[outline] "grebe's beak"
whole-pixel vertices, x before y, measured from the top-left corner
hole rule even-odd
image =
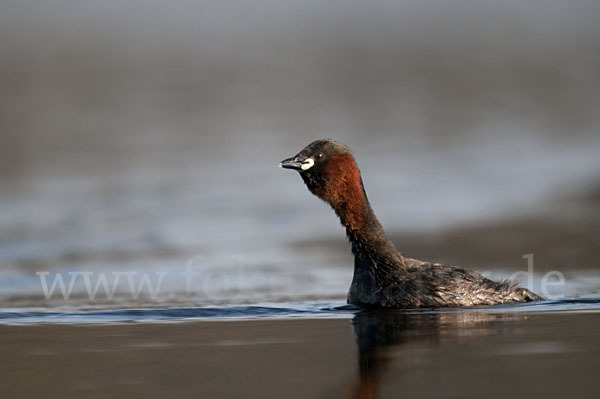
[[[288,158],[284,160],[279,163],[279,167],[289,169],[301,170],[302,162],[296,157],[291,157],[293,158]]]
[[[311,157],[303,160],[298,157],[293,157],[284,160],[280,162],[279,166],[283,168],[292,169],[299,171],[305,171],[309,169],[314,165],[314,161]]]

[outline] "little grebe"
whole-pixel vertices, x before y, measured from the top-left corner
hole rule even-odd
[[[353,280],[347,297],[348,303],[361,307],[376,308],[398,308],[475,306],[529,302],[544,299],[511,281],[495,282],[476,272],[462,268],[426,262],[402,256],[385,234],[370,205],[365,192],[359,169],[355,162],[352,151],[343,143],[330,139],[314,141],[295,156],[282,161],[279,166],[298,171],[311,193],[330,204],[340,219],[351,245],[355,260]]]

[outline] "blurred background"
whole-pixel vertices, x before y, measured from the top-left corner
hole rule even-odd
[[[314,139],[329,137],[343,141],[354,150],[371,203],[391,238],[405,255],[471,267],[500,279],[528,267],[523,255],[534,253],[536,280],[548,270],[560,270],[568,279],[560,294],[578,295],[599,292],[600,190],[600,3],[593,1],[447,1],[253,1],[58,1],[0,0],[0,305],[5,306],[90,306],[173,305],[344,298],[352,273],[352,257],[333,211],[309,194],[297,174],[276,168],[280,160],[294,154]],[[159,297],[134,299],[125,292],[110,300],[89,300],[80,280],[68,302],[58,295],[45,301],[39,271],[55,274],[77,271],[166,273]],[[191,267],[199,274],[190,290],[180,274]]]

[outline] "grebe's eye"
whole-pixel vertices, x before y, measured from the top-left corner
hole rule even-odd
[[[323,156],[323,153],[318,153],[317,158],[318,160],[319,158],[319,160],[323,158],[324,154]]]

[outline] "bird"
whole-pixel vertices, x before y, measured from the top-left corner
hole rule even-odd
[[[403,256],[387,237],[368,200],[360,172],[351,149],[341,142],[331,139],[321,139],[312,142],[297,154],[280,162],[280,167],[297,171],[311,193],[330,205],[337,215],[346,232],[354,258],[353,278],[347,296],[347,303],[361,308],[378,309],[399,309],[488,306],[493,305],[522,303],[543,300],[543,298],[509,280],[497,282],[489,279],[477,272],[464,268],[423,261]]]

